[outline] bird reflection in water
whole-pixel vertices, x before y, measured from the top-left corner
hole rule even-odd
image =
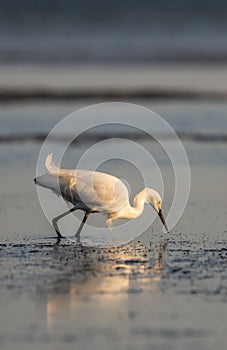
[[[150,293],[159,292],[160,288],[164,253],[168,242],[160,243],[152,244],[148,248],[139,243],[134,247],[127,246],[102,250],[81,247],[81,251],[76,251],[65,252],[65,247],[61,250],[61,246],[55,246],[55,253],[54,258],[60,258],[64,263],[66,271],[64,278],[53,281],[47,296],[46,307],[46,322],[47,334],[52,334],[57,333],[61,330],[63,325],[68,327],[73,332],[77,327],[76,325],[88,327],[88,318],[92,324],[96,324],[97,310],[105,310],[105,315],[119,315],[128,303],[133,295],[146,292]]]

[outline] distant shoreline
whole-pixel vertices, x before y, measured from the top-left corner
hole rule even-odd
[[[52,88],[22,88],[4,88],[0,88],[0,103],[38,101],[68,101],[94,99],[103,99],[109,101],[119,99],[128,99],[161,100],[165,99],[169,100],[200,101],[227,101],[227,91],[203,91],[195,89],[193,90],[185,90],[173,88],[172,89],[162,88],[120,88],[88,88],[79,90],[71,88],[60,88],[56,89]]]
[[[40,143],[44,142],[48,135],[48,140],[59,143],[63,142],[67,142],[73,139],[73,142],[71,144],[76,146],[84,144],[89,144],[93,142],[99,142],[107,139],[116,138],[140,140],[152,142],[156,142],[156,140],[175,140],[175,136],[174,138],[173,135],[166,133],[147,133],[135,132],[131,133],[127,132],[118,132],[112,133],[108,132],[98,133],[90,133],[89,136],[86,134],[79,134],[72,137],[68,134],[65,134],[52,136],[47,133],[39,132],[34,133],[13,134],[4,134],[0,135],[0,144],[9,143],[20,143],[27,142],[31,141]],[[221,133],[211,134],[213,133],[185,132],[176,132],[178,137],[183,141],[206,142],[212,143],[219,142],[227,142],[227,133]]]
[[[104,53],[97,52],[93,50],[83,51],[78,52],[78,50],[70,49],[64,49],[64,53],[62,53],[61,48],[43,51],[27,49],[24,50],[12,48],[4,50],[0,48],[0,65],[12,65],[16,64],[25,65],[48,65],[57,64],[66,65],[85,64],[96,65],[109,64],[171,64],[208,64],[212,65],[221,64],[227,64],[227,49],[218,49],[214,52],[211,47],[210,51],[201,50],[193,51],[192,49],[181,51],[177,49],[172,53],[167,52],[157,53],[147,51],[143,52],[131,52],[131,50],[118,52],[109,53],[108,51]]]

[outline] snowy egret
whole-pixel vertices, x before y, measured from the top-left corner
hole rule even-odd
[[[134,197],[134,205],[130,206],[128,191],[123,182],[117,177],[104,173],[94,171],[61,169],[54,164],[52,158],[52,153],[46,157],[45,165],[48,173],[34,179],[36,185],[47,188],[51,190],[58,195],[63,197],[64,200],[73,204],[73,208],[54,218],[52,222],[59,240],[62,238],[57,222],[66,215],[80,209],[85,212],[84,217],[76,234],[77,239],[90,213],[103,213],[107,215],[106,225],[110,228],[112,221],[120,218],[131,219],[135,218],[141,215],[144,209],[144,203],[150,204],[158,214],[167,232],[168,230],[162,211],[162,200],[158,192],[150,188],[145,188]]]

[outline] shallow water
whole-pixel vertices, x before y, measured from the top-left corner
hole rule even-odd
[[[23,239],[18,242],[1,244],[1,315],[5,315],[1,328],[0,341],[4,349],[37,347],[45,347],[56,349],[63,347],[69,349],[75,346],[81,349],[94,348],[122,349],[137,348],[147,349],[151,346],[158,349],[189,349],[193,347],[201,349],[212,349],[214,345],[224,349],[226,342],[226,314],[224,306],[227,300],[226,266],[227,260],[226,241],[186,241],[159,241],[153,242],[146,239],[118,248],[100,250],[64,243],[57,245],[46,239]]]

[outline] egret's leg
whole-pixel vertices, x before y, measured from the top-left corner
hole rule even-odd
[[[78,209],[79,208],[74,207],[62,214],[61,214],[58,216],[52,219],[52,224],[57,234],[59,241],[62,237],[62,235],[61,234],[58,226],[57,223],[59,220],[70,213],[71,213]]]
[[[89,213],[90,212],[85,212],[84,218],[83,219],[75,235],[76,238],[79,238],[80,236],[80,234],[85,223],[88,217]]]

